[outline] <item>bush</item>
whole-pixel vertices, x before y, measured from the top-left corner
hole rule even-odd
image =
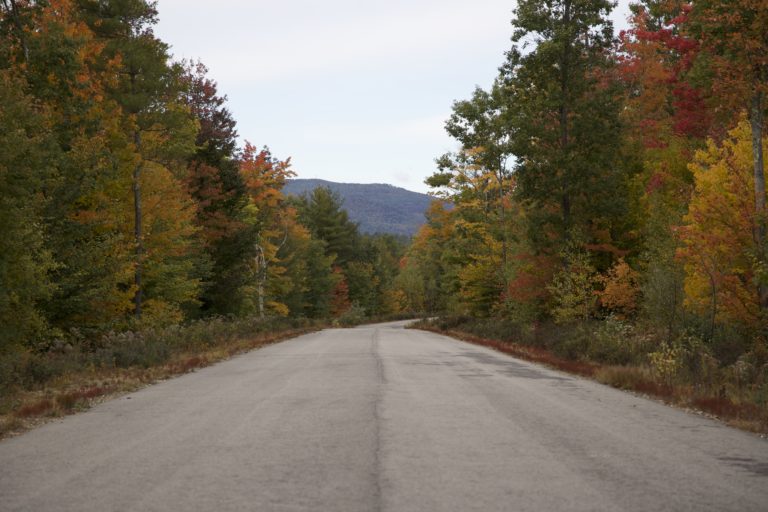
[[[344,327],[350,327],[362,324],[366,320],[366,316],[364,308],[362,308],[359,303],[355,302],[334,321],[334,325],[338,325]]]
[[[665,341],[660,344],[657,350],[648,354],[651,367],[657,377],[667,385],[671,385],[680,372],[683,366],[683,362],[684,350],[678,345],[669,343]]]
[[[592,332],[593,336],[589,341],[587,349],[587,356],[591,361],[616,365],[624,365],[634,362],[638,359],[640,348],[637,342],[633,326],[610,314],[604,321],[600,322]]]
[[[105,334],[102,342],[104,346],[94,354],[94,359],[99,365],[109,367],[127,368],[132,366],[147,367],[164,363],[170,358],[171,350],[167,342],[152,331],[144,332],[129,332]]]

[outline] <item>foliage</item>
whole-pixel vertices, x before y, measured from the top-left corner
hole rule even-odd
[[[16,2],[0,4],[0,116],[4,130],[0,137],[0,225],[5,235],[0,244],[0,350],[23,354],[38,343],[49,344],[75,329],[96,338],[106,332],[144,332],[222,314],[235,318],[257,314],[261,316],[330,317],[335,288],[348,285],[348,294],[369,316],[386,313],[404,242],[384,237],[361,237],[336,198],[326,204],[341,230],[335,238],[301,215],[281,194],[287,180],[294,176],[289,159],[281,160],[249,143],[238,149],[236,123],[217,85],[201,62],[173,62],[167,45],[154,32],[158,14],[155,1],[52,0],[48,2]],[[124,334],[126,351],[134,352],[134,337]],[[332,272],[334,265],[343,267],[343,275]]]
[[[601,306],[623,317],[630,317],[635,313],[638,304],[639,284],[639,274],[626,263],[622,257],[617,262],[615,266],[610,269],[607,274],[600,276],[599,281],[603,284],[603,289],[598,294]]]
[[[755,266],[758,250],[754,236],[756,224],[752,199],[754,195],[751,164],[752,155],[750,130],[746,122],[741,122],[720,146],[710,139],[706,149],[698,152],[690,166],[695,178],[696,187],[680,235],[685,245],[678,253],[685,264],[686,274],[685,287],[687,304],[696,311],[710,318],[712,324],[719,321],[737,322],[746,325],[756,325],[760,316]]]
[[[551,311],[554,318],[558,322],[563,323],[580,320],[584,321],[588,319],[596,308],[596,297],[595,288],[597,280],[596,272],[590,261],[589,253],[573,245],[561,255],[565,264],[565,268],[554,275],[552,282],[548,287],[548,291],[552,295],[553,305]]]
[[[501,69],[500,81],[508,126],[507,131],[511,133],[510,150],[516,159],[516,191],[520,198],[530,203],[527,220],[534,247],[557,254],[568,242],[568,233],[576,228],[599,244],[615,244],[623,219],[626,196],[623,189],[626,172],[619,159],[621,129],[619,114],[621,107],[619,91],[612,77],[613,61],[609,58],[613,27],[608,19],[613,4],[605,0],[541,2],[537,0],[519,1],[513,21],[513,44]]]
[[[43,219],[44,202],[40,193],[54,176],[50,160],[56,153],[51,151],[52,139],[44,114],[35,110],[32,99],[23,94],[24,83],[6,71],[0,69],[0,125],[4,128],[0,134],[0,231],[4,234],[0,240],[0,339],[0,353],[14,345],[20,345],[43,334],[46,328],[46,320],[39,310],[39,302],[51,294],[52,286],[46,274],[54,268],[51,256],[44,244],[45,238]]]

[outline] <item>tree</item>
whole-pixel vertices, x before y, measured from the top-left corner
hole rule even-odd
[[[766,193],[763,150],[764,126],[768,83],[768,0],[736,0],[729,2],[710,0],[695,1],[690,14],[690,29],[701,41],[712,62],[714,94],[726,101],[726,105],[738,106],[734,110],[745,109],[748,113],[751,131],[754,211],[756,216],[755,235],[757,242],[757,258],[762,265],[768,263],[766,248],[768,229],[768,213],[766,209]],[[763,310],[768,310],[768,281],[759,284],[760,306]]]
[[[426,215],[426,222],[414,237],[413,241],[400,262],[400,272],[396,280],[397,289],[401,291],[406,301],[406,309],[419,312],[447,312],[455,309],[460,288],[459,269],[465,261],[457,257],[452,244],[459,239],[459,235],[455,232],[454,213],[446,208],[443,201],[433,201]]]
[[[619,119],[620,103],[611,69],[612,24],[607,17],[613,5],[609,0],[522,0],[515,11],[513,41],[516,45],[508,52],[500,80],[506,104],[511,150],[516,159],[516,187],[520,198],[531,203],[531,236],[542,249],[555,244],[550,250],[557,254],[570,237],[571,230],[578,227],[585,235],[598,231],[617,233],[625,204],[625,176],[618,159],[621,130]]]
[[[56,168],[56,176],[43,191],[46,198],[44,215],[47,249],[56,263],[48,275],[54,285],[50,298],[40,304],[50,323],[56,329],[102,326],[123,317],[126,307],[125,296],[130,293],[130,284],[123,280],[131,262],[124,257],[125,245],[116,213],[122,204],[121,189],[130,184],[123,181],[122,170],[133,161],[119,125],[122,116],[118,106],[105,97],[105,85],[115,68],[110,63],[100,65],[103,46],[80,18],[80,13],[71,0],[53,0],[45,3],[16,3],[17,20],[24,20],[23,45],[11,44],[12,57],[8,60],[17,72],[24,75],[26,89],[46,111],[52,137],[50,142],[57,156],[48,163]]]
[[[686,269],[685,288],[687,305],[710,319],[710,336],[717,321],[727,321],[749,326],[759,325],[760,311],[759,279],[766,269],[758,258],[760,241],[755,237],[755,226],[759,221],[753,207],[753,196],[751,130],[747,122],[743,120],[720,146],[713,139],[708,142],[706,149],[698,152],[690,167],[697,183],[684,224],[680,229],[680,236],[684,244],[679,253]]]
[[[605,275],[599,276],[598,280],[602,283],[603,289],[598,293],[601,306],[618,315],[622,318],[627,318],[632,316],[637,309],[638,304],[639,286],[638,287],[639,274],[626,263],[623,258],[620,258],[615,266],[610,269]]]
[[[246,141],[240,164],[240,172],[248,194],[249,202],[246,221],[252,229],[253,274],[256,287],[257,310],[260,317],[266,316],[267,299],[267,284],[271,276],[282,270],[273,264],[279,262],[278,253],[288,240],[290,220],[285,205],[285,199],[281,191],[287,179],[295,175],[290,168],[290,160],[280,161],[273,157],[267,148],[260,150]],[[281,303],[272,300],[273,309],[283,310]]]
[[[249,283],[249,267],[252,262],[250,232],[244,220],[244,209],[248,202],[245,186],[238,164],[236,123],[226,106],[226,97],[218,94],[216,82],[207,76],[208,70],[202,63],[186,63],[182,77],[184,101],[199,124],[196,141],[196,149],[189,162],[185,182],[196,205],[196,216],[195,221],[212,264],[201,297],[204,312],[211,314],[238,314],[246,300],[245,289]]]
[[[597,284],[597,276],[595,270],[590,261],[589,253],[582,249],[579,243],[572,241],[568,247],[563,251],[562,258],[566,263],[565,268],[556,274],[547,288],[553,298],[552,315],[556,322],[563,323],[587,320],[594,310],[596,303],[595,285]]]
[[[510,157],[510,131],[516,128],[506,122],[502,89],[497,81],[489,93],[477,87],[470,100],[453,102],[453,111],[445,126],[446,132],[461,144],[461,149],[458,153],[444,155],[437,160],[439,171],[425,181],[430,186],[448,189],[451,193],[439,195],[450,196],[453,202],[478,201],[486,216],[495,215],[495,220],[487,219],[489,224],[498,227],[496,236],[502,243],[502,263],[506,262],[508,241],[506,234],[506,215],[505,200],[511,193],[513,184],[507,162]]]
[[[28,345],[44,333],[47,327],[45,319],[40,310],[40,301],[48,297],[53,290],[47,273],[54,267],[50,253],[45,247],[45,227],[43,221],[44,202],[41,192],[49,186],[54,174],[53,163],[57,156],[45,114],[35,109],[33,100],[22,93],[26,84],[6,70],[0,70],[0,137],[0,231],[3,235],[0,239],[0,346],[0,353],[12,346]]]
[[[300,222],[307,227],[314,238],[324,241],[326,245],[327,254],[334,256],[335,264],[343,269],[351,262],[360,258],[360,237],[357,225],[350,221],[347,213],[342,207],[342,200],[340,196],[326,187],[318,187],[309,194],[300,198],[297,203],[297,207]]]
[[[333,258],[325,255],[324,242],[312,238],[308,230],[298,222],[296,212],[290,207],[285,218],[289,221],[287,239],[278,253],[279,265],[286,270],[271,282],[273,295],[280,297],[280,302],[286,306],[289,314],[295,317],[320,318],[328,318],[331,313],[331,297],[339,276],[333,272]]]
[[[84,18],[91,29],[105,45],[102,54],[102,66],[115,65],[116,73],[107,90],[109,95],[121,108],[125,116],[121,124],[132,142],[135,159],[131,175],[131,187],[133,199],[133,231],[135,248],[134,269],[134,315],[137,320],[141,320],[145,291],[144,274],[146,263],[146,236],[142,204],[142,173],[150,162],[170,169],[176,166],[177,178],[183,175],[183,165],[194,150],[196,127],[191,116],[180,100],[181,80],[181,66],[169,64],[168,45],[156,38],[151,28],[157,21],[156,3],[143,0],[114,0],[108,1],[78,0]]]
[[[680,239],[674,228],[683,222],[693,188],[693,177],[688,165],[695,151],[703,146],[706,135],[716,129],[714,109],[706,90],[696,78],[699,72],[695,67],[700,50],[700,44],[686,32],[687,18],[685,2],[678,0],[649,0],[634,6],[630,29],[620,35],[619,76],[624,86],[625,96],[622,118],[626,131],[624,155],[626,159],[635,161],[638,171],[631,181],[630,225],[636,225],[639,236],[638,258],[632,264],[641,270],[642,312],[653,323],[665,325],[670,336],[685,318],[683,282],[685,272],[675,254],[680,245]]]

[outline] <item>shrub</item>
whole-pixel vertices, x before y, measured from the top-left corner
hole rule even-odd
[[[334,324],[336,324],[345,327],[349,327],[359,325],[365,321],[366,317],[364,308],[357,302],[353,302],[351,306],[347,309],[335,320]]]
[[[637,308],[637,301],[639,293],[639,274],[626,263],[623,258],[620,258],[616,265],[609,270],[607,274],[599,277],[599,281],[603,284],[603,290],[598,293],[601,305],[605,308],[624,318],[634,315]]]
[[[637,359],[638,348],[635,342],[635,333],[632,325],[621,320],[615,316],[609,315],[604,321],[599,323],[596,329],[592,330],[593,335],[588,344],[587,353],[589,359],[598,362],[619,365],[629,364]]]
[[[667,385],[671,385],[673,381],[678,375],[683,367],[683,360],[684,352],[683,348],[678,345],[670,344],[665,341],[660,344],[657,351],[652,352],[648,355],[651,367],[657,377]]]
[[[132,366],[147,367],[164,363],[170,358],[171,352],[170,346],[165,341],[153,335],[152,331],[145,333],[131,331],[122,333],[111,333],[104,336],[103,347],[94,354],[94,360],[102,366],[112,366],[122,368],[127,368]]]
[[[586,321],[594,311],[596,303],[595,286],[597,279],[596,272],[590,261],[589,254],[573,244],[561,254],[567,267],[555,275],[547,289],[551,295],[554,302],[551,312],[554,319],[559,323],[565,323],[577,321]]]

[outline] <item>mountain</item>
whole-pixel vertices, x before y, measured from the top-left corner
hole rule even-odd
[[[365,184],[339,183],[316,179],[294,179],[288,181],[283,191],[290,195],[301,195],[319,187],[326,187],[339,194],[343,201],[343,207],[347,210],[351,220],[359,224],[360,231],[366,233],[385,233],[412,236],[425,221],[424,214],[433,198],[427,195],[386,184]]]

